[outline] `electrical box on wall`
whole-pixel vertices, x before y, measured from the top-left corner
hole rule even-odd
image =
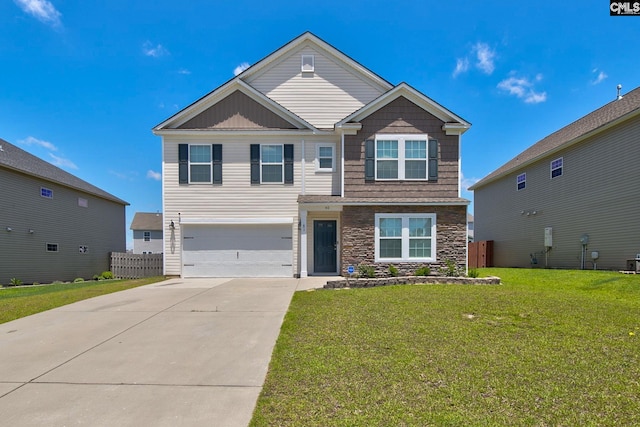
[[[552,227],[546,227],[544,230],[544,245],[546,248],[550,248],[553,246],[552,237]]]

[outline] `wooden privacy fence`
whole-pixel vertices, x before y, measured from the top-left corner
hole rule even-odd
[[[135,279],[155,276],[159,276],[163,274],[163,254],[138,254],[111,252],[111,271],[115,278],[124,279]]]
[[[478,268],[493,267],[493,241],[479,241],[477,242],[468,242],[468,268]]]

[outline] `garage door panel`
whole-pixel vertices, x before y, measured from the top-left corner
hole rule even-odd
[[[257,225],[201,225],[184,227],[183,252],[183,277],[291,277],[293,273],[292,228],[291,224],[279,224]]]

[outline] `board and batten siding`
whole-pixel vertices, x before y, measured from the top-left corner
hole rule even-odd
[[[447,136],[442,129],[443,122],[405,98],[400,97],[362,120],[362,128],[357,135],[345,135],[345,197],[397,197],[400,191],[404,197],[458,197],[459,139],[457,135]],[[365,140],[375,139],[376,134],[415,134],[427,134],[429,138],[438,140],[438,179],[434,182],[401,180],[397,181],[365,181]]]
[[[84,192],[24,174],[0,168],[0,187],[3,191],[2,205],[0,212],[0,283],[7,284],[13,277],[25,283],[50,283],[57,280],[70,281],[80,277],[87,279],[110,269],[109,253],[126,251],[125,206]],[[41,187],[53,190],[53,197],[49,199],[41,196]],[[58,252],[47,252],[47,243],[58,244]],[[79,206],[79,198],[86,202],[87,207]],[[79,246],[84,246],[87,250],[81,254]]]
[[[339,185],[339,173],[315,173],[315,148],[317,143],[336,142],[336,155],[339,156],[339,145],[337,141],[312,136],[308,138],[273,136],[264,135],[254,139],[246,136],[228,137],[224,139],[188,138],[164,138],[163,147],[163,173],[164,199],[163,203],[165,242],[165,274],[179,275],[181,271],[181,234],[179,219],[234,219],[287,218],[293,221],[293,258],[294,274],[299,270],[297,261],[298,247],[298,208],[297,199],[302,190],[302,141],[305,140],[305,186],[308,192],[313,190],[315,194],[328,195],[332,194],[332,188]],[[178,147],[180,143],[197,144],[223,144],[222,185],[204,184],[178,184]],[[251,185],[250,180],[250,144],[294,144],[294,184],[269,184]],[[170,221],[174,220],[175,228],[172,232],[169,227]]]
[[[585,268],[592,268],[591,251],[599,251],[599,258],[596,262],[598,269],[625,269],[627,259],[633,259],[640,250],[640,188],[637,181],[640,158],[640,116],[632,119],[518,170],[496,181],[476,189],[474,198],[475,240],[494,240],[494,265],[505,267],[529,267],[532,253],[536,258],[538,267],[545,267],[544,228],[552,227],[553,248],[547,255],[549,268],[580,268],[582,249],[580,238],[584,233],[589,235]],[[563,157],[563,176],[550,179],[550,161]],[[526,172],[526,189],[517,191],[516,176]]]
[[[247,83],[316,127],[322,129],[332,129],[335,123],[346,117],[382,94],[381,90],[375,87],[354,72],[331,59],[327,55],[316,49],[306,46],[292,53],[280,62],[268,68],[268,72],[258,74],[247,79]],[[315,69],[313,73],[301,73],[301,55],[314,55]]]

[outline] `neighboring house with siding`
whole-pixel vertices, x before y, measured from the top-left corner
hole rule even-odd
[[[430,265],[434,270],[450,259],[462,268],[466,268],[466,220],[468,200],[460,197],[460,137],[471,124],[405,83],[394,86],[308,31],[152,129],[163,141],[163,221],[165,274],[188,277],[219,276],[294,276],[346,274],[349,266],[370,265],[384,275],[392,263],[404,274],[412,274],[418,266]]]
[[[27,152],[8,142],[0,139],[0,186],[2,190],[0,216],[0,283],[7,284],[13,277],[25,283],[49,283],[57,280],[68,281],[79,277],[89,279],[95,275],[110,269],[110,252],[124,252],[126,248],[125,208],[128,203]]]
[[[604,269],[625,269],[629,261],[640,252],[640,187],[637,182],[640,168],[640,88],[636,88],[622,97],[605,105],[541,140],[471,187],[474,192],[475,241],[494,240],[494,265],[506,267],[594,268],[592,253],[597,252],[596,267]]]
[[[163,216],[160,212],[154,213],[136,212],[132,221],[130,228],[133,233],[133,254],[158,254],[163,252],[163,235],[162,230]]]

